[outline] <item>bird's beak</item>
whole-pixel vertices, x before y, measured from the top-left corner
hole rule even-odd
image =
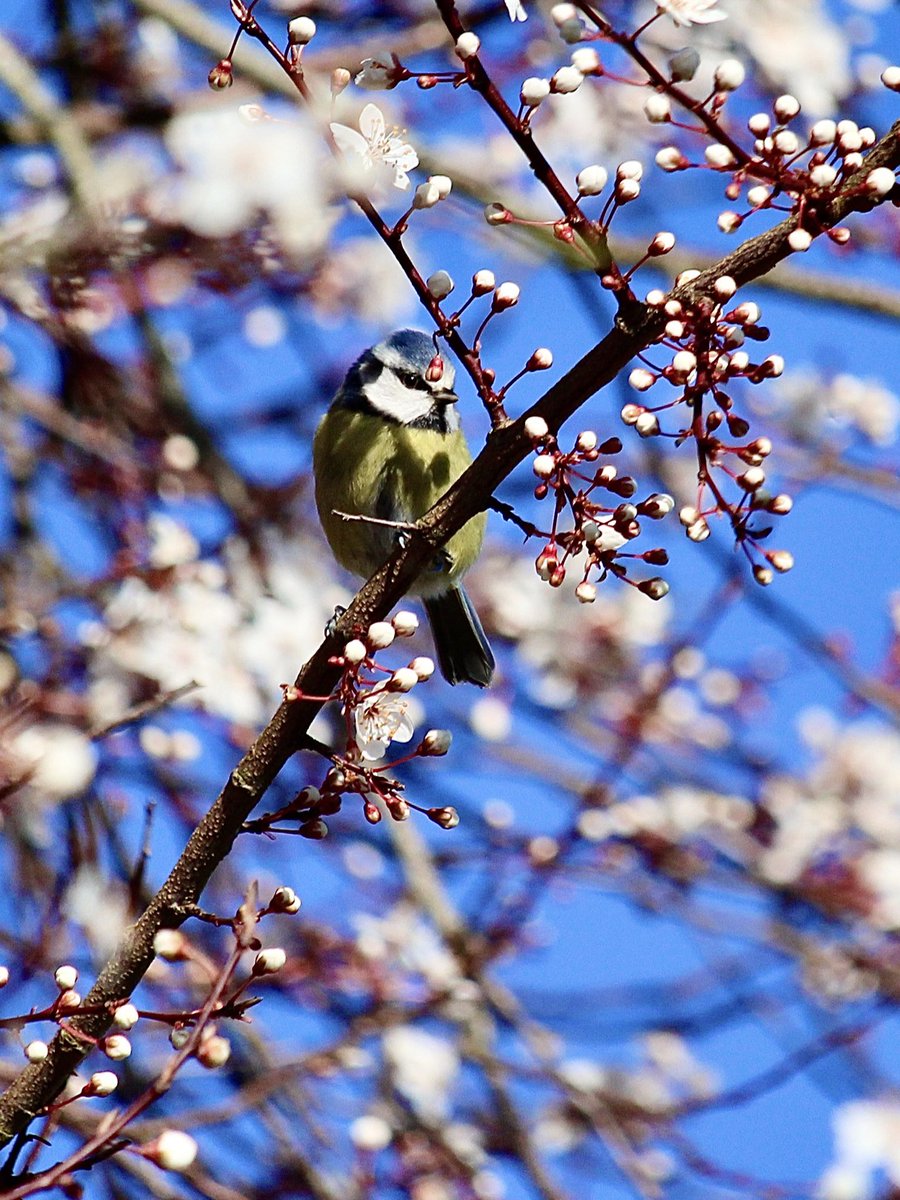
[[[432,398],[436,403],[446,405],[456,403],[460,397],[453,391],[448,389],[441,390],[432,392]]]

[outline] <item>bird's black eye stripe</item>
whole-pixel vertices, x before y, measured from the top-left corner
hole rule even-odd
[[[427,384],[423,377],[416,372],[405,370],[397,370],[396,373],[398,378],[403,385],[408,388],[418,390],[427,390]]]

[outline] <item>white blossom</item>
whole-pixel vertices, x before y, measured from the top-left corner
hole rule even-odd
[[[373,761],[382,758],[391,742],[406,743],[413,739],[414,727],[411,717],[409,701],[405,695],[379,689],[367,695],[354,710],[356,739],[363,757]]]
[[[408,173],[418,165],[418,156],[414,148],[396,131],[388,133],[383,112],[375,105],[370,103],[365,106],[360,114],[358,131],[333,121],[330,126],[335,143],[342,154],[356,156],[362,165],[364,176],[371,178],[376,170],[383,168],[390,172],[392,185],[404,191],[409,188]]]
[[[719,0],[657,0],[658,9],[667,13],[678,25],[705,24],[724,20],[727,14],[717,10],[715,6]]]

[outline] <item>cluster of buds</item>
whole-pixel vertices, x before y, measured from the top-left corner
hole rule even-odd
[[[619,475],[616,465],[599,459],[617,456],[623,445],[617,437],[601,442],[592,430],[581,431],[570,451],[562,451],[542,417],[532,416],[525,421],[525,432],[536,452],[531,466],[538,481],[533,492],[538,501],[553,495],[555,502],[551,528],[546,532],[530,528],[528,532],[546,542],[534,563],[539,576],[552,587],[562,587],[571,562],[579,560],[579,581],[574,591],[579,602],[590,603],[596,598],[598,584],[612,574],[657,601],[668,593],[668,585],[660,576],[636,580],[629,575],[629,560],[660,567],[669,561],[665,550],[657,547],[637,554],[628,549],[642,533],[641,519],[660,520],[674,509],[674,501],[667,495],[655,494],[636,502],[637,482],[629,475]],[[560,528],[564,513],[571,528]],[[608,496],[598,500],[604,491]]]
[[[400,611],[389,621],[374,621],[363,634],[348,641],[335,662],[342,667],[342,677],[334,696],[340,703],[344,719],[346,743],[343,753],[330,755],[331,764],[319,786],[306,786],[286,807],[244,825],[251,832],[280,832],[279,823],[287,819],[300,822],[293,832],[312,840],[320,840],[329,834],[325,818],[341,811],[345,795],[354,795],[362,800],[364,819],[374,824],[380,821],[384,809],[396,820],[405,820],[413,808],[444,828],[454,828],[459,819],[455,809],[444,807],[423,809],[403,796],[404,784],[386,774],[388,767],[379,763],[391,742],[409,743],[414,733],[407,694],[434,675],[435,663],[428,656],[417,656],[401,668],[388,668],[376,661],[376,654],[392,645],[396,639],[415,635],[419,621],[414,612]],[[444,730],[429,730],[413,749],[390,764],[390,769],[416,758],[444,756],[450,748],[450,734]],[[288,700],[293,689],[284,688]]]
[[[753,361],[745,345],[767,341],[769,330],[760,323],[760,306],[748,300],[729,309],[727,305],[737,291],[735,281],[726,275],[715,282],[713,290],[716,298],[690,306],[657,290],[648,294],[647,303],[662,310],[667,318],[661,343],[672,355],[662,369],[647,363],[630,371],[629,383],[637,392],[646,393],[661,380],[677,391],[676,397],[653,406],[629,402],[621,409],[622,420],[644,438],[668,436],[680,443],[692,438],[696,442],[701,483],[697,504],[681,508],[679,517],[689,539],[699,542],[709,537],[708,515],[721,512],[729,518],[738,542],[751,559],[755,579],[764,585],[772,581],[772,570],[785,572],[794,564],[786,551],[763,551],[759,545],[772,530],[753,521],[757,514],[785,515],[793,505],[788,495],[766,492],[764,462],[773,448],[767,436],[749,439],[750,423],[735,411],[729,388],[735,379],[757,384],[782,374],[785,365],[778,354]],[[684,405],[689,408],[690,421],[668,432],[661,429],[660,414]],[[679,286],[688,283],[698,273],[686,270],[677,279]],[[737,499],[728,499],[726,489],[737,488]]]
[[[733,233],[755,212],[770,209],[785,211],[785,198],[798,223],[787,239],[793,252],[806,252],[815,237],[824,232],[835,244],[846,245],[851,233],[844,227],[831,227],[826,216],[827,205],[864,164],[864,154],[876,141],[875,131],[849,120],[818,119],[802,134],[791,127],[801,113],[800,102],[788,93],[775,99],[771,114],[763,110],[752,115],[747,124],[754,141],[749,151],[723,133],[722,141],[707,145],[703,163],[692,162],[677,146],[662,147],[655,160],[665,172],[701,166],[730,176],[724,195],[734,203],[745,191],[746,210],[727,209],[719,214],[717,225],[724,233]],[[898,193],[895,172],[887,167],[874,167],[855,188],[873,206]],[[716,74],[719,101],[724,102],[724,93],[743,80],[743,68],[735,72],[729,63],[721,64]]]

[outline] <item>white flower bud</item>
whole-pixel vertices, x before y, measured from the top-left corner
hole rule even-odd
[[[548,369],[552,366],[553,360],[553,356],[551,350],[545,347],[539,347],[534,350],[527,363],[527,369],[531,371],[544,370]]]
[[[464,32],[457,40],[455,46],[455,54],[463,61],[477,54],[480,47],[480,40],[476,34],[472,32]]]
[[[487,269],[480,269],[474,273],[472,281],[472,292],[476,295],[484,295],[494,290],[495,286],[495,277],[493,272]]]
[[[438,270],[428,277],[426,281],[426,285],[431,295],[438,300],[442,300],[454,290],[455,284],[448,272],[444,270]]]
[[[791,496],[784,493],[780,493],[774,497],[768,506],[769,510],[777,515],[786,515],[793,509],[793,501]]]
[[[571,64],[584,75],[589,75],[594,73],[601,67],[600,58],[596,51],[591,47],[583,47],[572,52],[571,57]]]
[[[64,965],[57,968],[54,975],[57,988],[61,991],[65,991],[73,989],[77,983],[78,975],[78,971],[74,966],[68,965]]]
[[[887,167],[880,167],[872,170],[866,178],[865,185],[867,190],[877,196],[882,197],[888,195],[894,188],[896,180],[893,170]]]
[[[577,18],[565,22],[565,23],[559,27],[558,32],[563,41],[569,44],[577,44],[583,39],[585,28],[581,21]]]
[[[427,731],[420,744],[419,753],[425,756],[442,756],[447,754],[452,741],[452,736],[449,730],[442,729],[432,729]]]
[[[81,1004],[82,1000],[81,995],[77,990],[69,989],[59,994],[56,1006],[58,1010],[63,1012],[76,1010]]]
[[[737,285],[734,279],[730,276],[719,276],[714,283],[714,290],[718,298],[722,300],[726,300],[733,296],[737,289]]]
[[[688,527],[697,522],[700,518],[698,511],[694,506],[683,506],[679,512],[679,521],[683,526]]]
[[[581,195],[596,195],[601,193],[608,180],[608,173],[604,167],[595,164],[583,168],[576,177],[576,184]]]
[[[665,332],[667,336],[673,339],[679,339],[684,335],[685,329],[684,322],[674,319],[667,322],[665,326]]]
[[[137,1022],[139,1018],[139,1014],[135,1005],[129,1002],[118,1006],[113,1013],[113,1022],[117,1028],[124,1030],[130,1030]]]
[[[299,911],[302,903],[293,888],[283,885],[276,889],[270,902],[269,906],[272,911],[292,915]]]
[[[419,678],[416,672],[408,667],[403,667],[396,670],[393,674],[388,685],[389,690],[404,693],[410,692],[415,685],[419,682]]]
[[[659,150],[654,158],[657,166],[664,171],[671,172],[681,169],[687,164],[687,160],[678,148],[673,146],[667,146]]]
[[[596,541],[600,533],[600,527],[594,520],[585,520],[581,527],[581,531],[586,543],[590,544]]]
[[[768,568],[758,564],[753,569],[753,575],[756,582],[762,586],[768,586],[772,581],[774,577],[772,571]]]
[[[523,83],[520,90],[520,100],[523,105],[530,108],[537,107],[550,93],[550,81],[537,77],[529,77]]]
[[[823,163],[812,168],[809,173],[811,182],[819,187],[829,187],[834,183],[837,177],[837,172],[835,168],[829,164]]]
[[[771,126],[771,121],[769,115],[764,112],[759,112],[751,116],[748,121],[748,128],[755,137],[760,138],[765,137]]]
[[[176,961],[182,957],[185,946],[185,939],[183,934],[175,929],[161,929],[154,935],[153,946],[155,954],[166,961]]]
[[[735,231],[742,224],[742,219],[737,213],[727,210],[720,213],[717,220],[717,225],[720,230],[725,233],[730,233]]]
[[[884,86],[890,90],[896,91],[900,91],[900,67],[892,65],[886,68],[881,74],[880,79]]]
[[[24,1053],[26,1058],[29,1062],[36,1063],[43,1061],[47,1058],[49,1051],[49,1047],[44,1041],[38,1040],[33,1040],[24,1047]]]
[[[659,289],[652,289],[646,294],[645,303],[652,307],[662,307],[666,302],[666,293]]]
[[[131,1055],[132,1051],[132,1046],[130,1040],[122,1034],[113,1034],[106,1037],[102,1044],[102,1048],[107,1057],[114,1061],[120,1061],[125,1059]]]
[[[395,631],[392,625],[386,621],[376,621],[369,626],[366,635],[366,640],[369,647],[376,650],[388,648],[395,640]]]
[[[733,374],[737,374],[746,370],[749,365],[749,355],[743,351],[738,351],[731,356],[730,371]]]
[[[807,230],[798,228],[792,231],[788,236],[787,240],[791,249],[796,252],[804,252],[808,250],[813,240],[812,236]]]
[[[382,1117],[372,1114],[366,1114],[352,1121],[349,1129],[350,1139],[354,1146],[361,1150],[368,1152],[375,1152],[383,1149],[390,1145],[393,1135],[390,1125]]]
[[[420,681],[426,681],[434,674],[435,668],[435,663],[430,657],[424,656],[418,656],[410,662],[409,667],[414,672]]]
[[[518,285],[512,282],[504,282],[495,289],[492,305],[493,311],[500,311],[506,309],[515,305],[518,301],[520,293],[520,289]]]
[[[784,94],[776,99],[773,106],[773,110],[778,121],[783,124],[791,120],[799,114],[801,107],[797,98],[790,94]]]
[[[211,1035],[203,1040],[198,1048],[196,1056],[199,1063],[207,1069],[212,1070],[222,1067],[229,1061],[231,1054],[231,1045],[227,1039],[218,1035]]]
[[[761,366],[765,368],[766,374],[770,377],[779,377],[783,374],[784,368],[784,360],[782,356],[777,354],[772,354],[762,361]]]
[[[283,948],[274,947],[261,950],[256,956],[252,970],[253,976],[262,976],[276,973],[282,970],[286,962],[286,953]]]
[[[669,253],[674,247],[676,243],[676,239],[673,233],[666,231],[661,231],[655,235],[648,248],[648,253],[654,256],[659,256]]]
[[[616,172],[616,179],[626,179],[640,181],[643,175],[643,166],[638,160],[626,160],[618,165]]]
[[[531,440],[535,442],[539,442],[548,435],[549,429],[545,419],[539,416],[530,416],[525,420],[524,429],[526,436]]]
[[[429,177],[429,182],[432,183],[437,190],[441,199],[446,199],[449,195],[452,189],[452,180],[446,175],[437,174]]]
[[[417,210],[427,209],[436,205],[441,200],[441,196],[433,181],[429,179],[416,188],[413,198],[412,207]]]
[[[723,60],[716,69],[714,76],[715,87],[720,91],[733,92],[743,84],[746,74],[743,64],[734,58]]]
[[[681,286],[690,282],[699,277],[701,273],[698,269],[689,268],[682,271],[677,275],[675,280],[676,286]],[[674,311],[681,312],[680,302],[675,301],[678,306]],[[668,304],[665,310],[671,311]]]
[[[764,185],[756,185],[748,190],[747,195],[748,202],[755,208],[761,207],[767,202],[771,194],[769,189]]]
[[[729,147],[719,143],[714,143],[707,146],[704,153],[707,162],[712,166],[720,168],[727,168],[733,166],[735,162],[734,156]]]
[[[356,665],[364,661],[368,653],[366,646],[360,639],[351,639],[344,647],[343,657],[348,664],[352,665]]]
[[[627,425],[634,426],[639,416],[646,411],[642,406],[629,403],[623,406],[620,413],[621,420]]]
[[[835,122],[830,119],[823,119],[815,123],[812,127],[810,133],[810,144],[817,146],[831,145],[836,137],[837,127]]]
[[[5,966],[0,966],[0,988],[4,987],[8,984],[10,976],[9,969]]]
[[[334,69],[332,73],[330,86],[332,95],[336,96],[343,92],[350,83],[352,78],[351,73],[345,68],[339,67]]]
[[[756,491],[765,481],[766,476],[764,470],[758,466],[751,466],[742,474],[738,476],[736,481],[741,488],[746,491]]]
[[[405,610],[401,610],[392,617],[391,623],[397,635],[403,637],[410,637],[416,632],[419,626],[419,620],[416,614]]]
[[[643,438],[655,436],[659,431],[659,423],[657,415],[651,412],[645,411],[638,416],[634,424],[635,431]]]
[[[532,464],[534,474],[541,479],[548,479],[553,475],[555,468],[555,457],[551,454],[541,454],[536,457]]]
[[[578,15],[578,11],[574,5],[570,3],[559,3],[552,6],[550,13],[551,19],[558,27],[563,25],[568,21],[576,19]]]
[[[631,387],[640,392],[647,391],[656,381],[656,376],[650,371],[643,367],[633,368],[629,375],[628,381]]]
[[[112,1071],[102,1071],[93,1073],[89,1082],[88,1089],[93,1095],[103,1097],[110,1095],[115,1091],[118,1085],[118,1078]]]
[[[672,368],[678,375],[687,376],[697,368],[697,359],[693,352],[686,350],[681,350],[674,355],[672,361]]]
[[[666,123],[671,117],[671,104],[668,97],[659,93],[650,93],[644,104],[644,113],[650,123]]]
[[[307,16],[300,16],[295,18],[288,23],[289,44],[294,45],[306,45],[312,40],[316,33],[317,29],[315,22]]]
[[[791,570],[794,565],[794,557],[789,551],[783,550],[771,551],[767,556],[768,560],[778,573],[785,573]]]
[[[799,138],[790,130],[780,130],[773,136],[773,147],[781,154],[787,156],[791,156],[798,152],[799,146]]]
[[[562,66],[555,72],[550,81],[553,90],[560,94],[568,94],[577,90],[584,81],[584,75],[574,66]]]
[[[176,1051],[182,1049],[191,1035],[191,1031],[187,1028],[176,1028],[172,1029],[169,1035],[169,1039],[170,1043]]]
[[[194,1138],[182,1131],[173,1129],[164,1131],[155,1141],[143,1149],[143,1154],[165,1170],[184,1171],[193,1164],[198,1152],[198,1145]]]
[[[629,203],[637,198],[640,194],[641,189],[640,184],[637,180],[629,179],[622,179],[617,181],[615,191],[616,200],[621,204]]]
[[[596,433],[591,430],[586,430],[579,433],[575,443],[578,450],[583,453],[588,453],[594,450],[598,443],[598,438]]]
[[[597,589],[595,585],[589,582],[585,581],[578,584],[575,590],[575,595],[580,603],[591,603],[595,601],[597,593]]]
[[[686,534],[689,539],[697,543],[705,541],[710,535],[710,530],[709,526],[704,518],[700,518],[695,522],[688,526],[686,530]]]

